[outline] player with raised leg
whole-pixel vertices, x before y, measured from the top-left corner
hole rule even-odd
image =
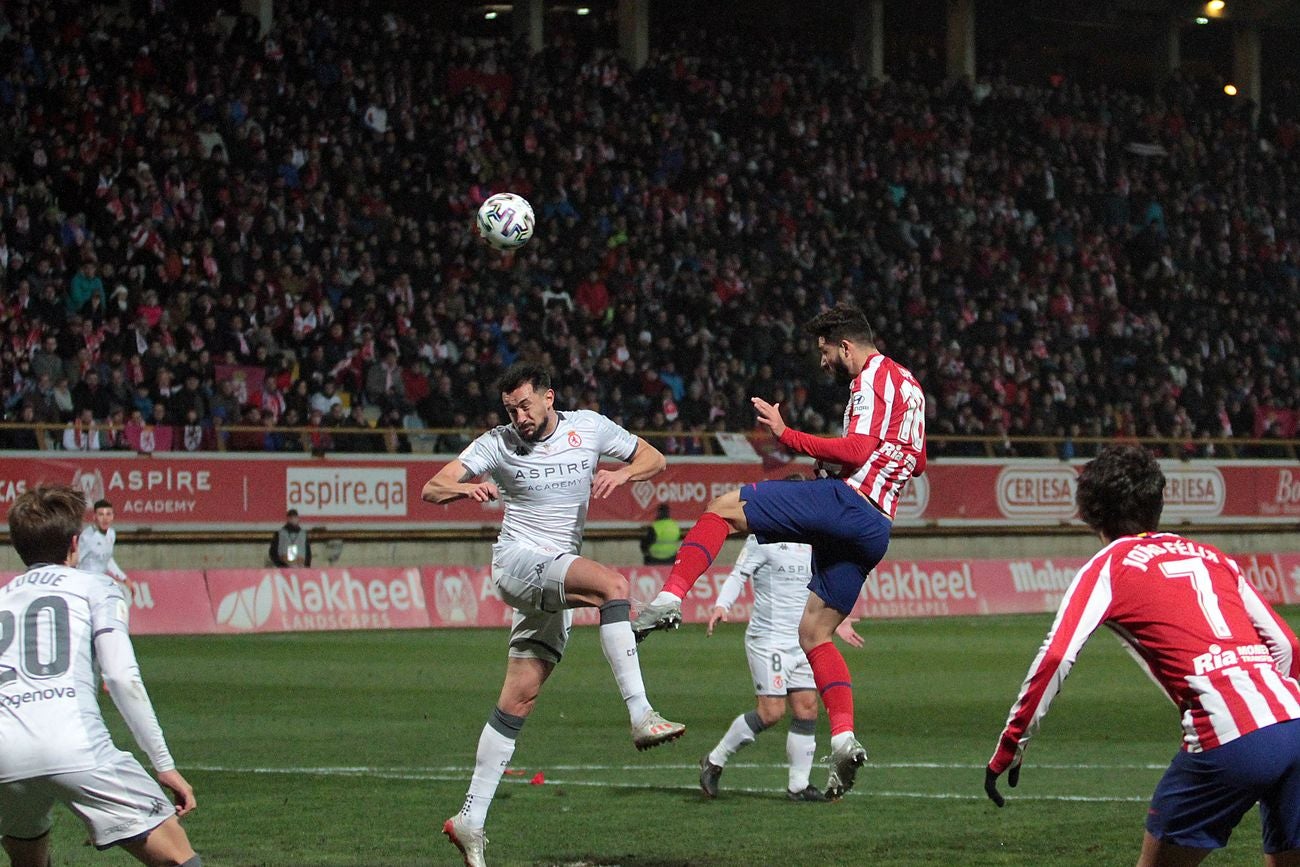
[[[679,738],[686,727],[666,720],[652,708],[645,693],[634,634],[630,626],[629,580],[616,571],[578,554],[591,498],[604,498],[626,482],[652,478],[667,465],[661,452],[600,414],[586,410],[557,412],[548,372],[536,365],[518,363],[504,373],[499,386],[509,423],[482,434],[424,485],[422,499],[441,504],[468,497],[479,502],[501,499],[505,505],[502,527],[492,555],[492,578],[503,599],[515,609],[505,679],[498,702],[480,736],[473,775],[461,812],[445,822],[443,831],[461,851],[468,866],[484,865],[486,815],[523,724],[534,708],[539,692],[565,651],[575,606],[599,607],[601,645],[629,713],[633,743],[641,751]],[[597,469],[602,456],[628,462],[618,470]]]
[[[821,438],[786,427],[777,407],[757,397],[752,399],[760,421],[789,449],[841,467],[837,476],[799,482],[766,481],[748,485],[714,500],[684,539],[664,588],[638,615],[632,626],[640,638],[654,630],[679,626],[682,599],[715,558],[729,534],[749,531],[761,542],[802,541],[812,545],[814,570],[808,600],[799,624],[799,643],[807,656],[831,725],[832,749],[826,795],[835,799],[850,789],[867,753],[855,737],[851,679],[845,660],[830,639],[853,608],[867,574],[884,557],[900,495],[909,478],[924,471],[924,393],[910,372],[876,350],[873,332],[863,312],[849,305],[839,305],[812,318],[805,330],[816,338],[823,368],[851,383],[841,437]]]
[[[1215,547],[1157,529],[1163,507],[1164,475],[1151,453],[1137,445],[1107,446],[1080,474],[1076,495],[1081,517],[1106,545],[1076,574],[1013,705],[985,775],[985,792],[1000,808],[1005,803],[996,782],[1004,772],[1013,788],[1018,782],[1023,753],[1089,637],[1103,623],[1116,633],[1141,667],[1179,710],[1183,745],[1157,785],[1148,812],[1138,867],[1197,864],[1223,845],[1246,812],[1259,802],[1266,865],[1300,865],[1300,647],[1295,634],[1245,579],[1236,563]]]
[[[809,779],[814,756],[818,710],[814,679],[805,652],[799,647],[798,624],[809,594],[808,583],[812,575],[812,548],[804,543],[784,542],[762,545],[750,535],[732,571],[723,584],[709,621],[707,634],[711,636],[717,623],[725,620],[747,581],[752,581],[754,599],[745,636],[745,650],[756,695],[756,708],[735,718],[714,749],[701,760],[700,787],[707,797],[718,797],[721,774],[731,756],[753,742],[758,735],[782,720],[788,704],[792,717],[786,741],[788,765],[787,797],[794,801],[824,802],[829,799]],[[853,647],[863,647],[863,641],[847,619],[837,628],[837,635]],[[800,476],[791,476],[790,481],[802,480]]]
[[[0,589],[0,840],[14,867],[47,867],[52,863],[49,843],[53,806],[64,803],[84,822],[97,849],[119,846],[143,863],[157,867],[202,867],[178,820],[196,807],[193,789],[175,767],[141,677],[124,619],[128,604],[121,586],[102,573],[77,570],[79,531],[86,504],[81,493],[67,486],[41,486],[18,496],[7,515],[12,544],[28,569]],[[158,779],[151,778],[130,753],[116,749],[100,713],[94,684],[96,660],[109,693],[138,745],[147,753]],[[159,782],[175,796],[174,807]]]

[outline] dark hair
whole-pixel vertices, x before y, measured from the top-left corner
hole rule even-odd
[[[855,343],[874,345],[874,333],[864,313],[858,308],[844,303],[840,303],[816,316],[805,325],[805,332],[816,338],[822,338],[828,343],[837,344],[843,340],[849,340]]]
[[[551,388],[551,378],[549,372],[539,365],[526,362],[521,362],[513,365],[502,374],[499,383],[499,389],[501,393],[506,394],[512,392],[526,384],[531,384],[535,392],[543,392]]]
[[[1076,498],[1081,518],[1094,530],[1112,540],[1123,536],[1152,531],[1157,528],[1163,507],[1164,476],[1156,459],[1146,448],[1135,445],[1108,445],[1084,467],[1079,477]]]
[[[102,498],[94,502],[93,509],[97,510],[101,508],[107,508],[111,509],[114,508],[112,503],[106,499]]]
[[[22,560],[29,567],[39,564],[65,564],[75,538],[79,533],[85,509],[85,498],[79,490],[65,485],[41,485],[20,495],[14,502],[8,513],[8,523],[12,544]]]
[[[295,509],[289,509],[286,514],[286,517],[299,517],[299,512]]]

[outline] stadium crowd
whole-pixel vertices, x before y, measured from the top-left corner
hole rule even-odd
[[[779,401],[791,426],[819,432],[839,425],[844,388],[821,373],[799,323],[840,298],[861,304],[878,328],[881,348],[910,368],[929,393],[930,435],[1163,436],[1206,454],[1200,438],[1293,434],[1299,377],[1300,124],[1266,104],[1253,127],[1249,107],[1184,79],[1142,96],[1073,80],[1026,83],[997,72],[974,82],[939,82],[922,62],[899,63],[890,82],[866,82],[844,64],[793,45],[679,42],[653,48],[648,66],[633,75],[609,50],[587,49],[561,31],[535,59],[507,41],[464,39],[423,18],[371,13],[363,3],[338,16],[302,0],[275,4],[276,28],[263,39],[251,19],[170,15],[161,2],[129,15],[119,7],[55,0],[0,6],[0,394],[7,420],[66,424],[55,447],[242,450],[409,450],[408,427],[480,429],[503,421],[492,382],[507,363],[530,357],[555,367],[559,406],[596,408],[635,430],[670,431],[664,450],[688,454],[703,447],[693,430],[752,430],[751,394]],[[493,252],[474,237],[471,219],[481,200],[501,189],[524,194],[539,215],[536,238],[514,256]],[[36,447],[35,433],[3,430],[4,446]],[[468,439],[448,432],[429,446],[454,451]],[[1058,453],[1086,453],[1067,440]]]

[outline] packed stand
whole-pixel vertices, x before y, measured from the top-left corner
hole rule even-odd
[[[791,426],[817,431],[838,427],[845,388],[821,373],[799,323],[840,298],[862,304],[878,327],[881,348],[910,367],[929,393],[929,433],[995,436],[997,454],[1087,454],[1086,436],[1159,436],[1176,440],[1170,452],[1211,454],[1206,438],[1295,432],[1300,229],[1288,216],[1300,184],[1296,119],[1266,105],[1254,132],[1245,106],[1176,80],[1156,99],[1067,82],[1027,86],[997,75],[971,85],[939,83],[917,62],[886,84],[864,82],[840,62],[792,45],[674,44],[634,75],[606,50],[589,51],[561,32],[532,60],[507,42],[464,39],[419,16],[331,15],[302,0],[276,4],[277,29],[261,39],[251,19],[193,19],[66,2],[5,4],[0,29],[5,71],[0,81],[0,268],[4,268],[2,393],[7,420],[65,425],[49,444],[67,449],[337,451],[459,450],[470,432],[503,422],[492,383],[505,365],[526,357],[555,368],[559,406],[596,408],[635,430],[667,431],[657,442],[676,455],[703,451],[702,430],[752,430],[751,394],[779,401]],[[500,189],[525,195],[538,213],[537,237],[513,257],[486,249],[470,229],[479,202]],[[985,454],[985,445],[939,440],[936,452]],[[5,429],[6,447],[35,448],[36,433]],[[1011,445],[1018,435],[1064,438],[1056,446]]]

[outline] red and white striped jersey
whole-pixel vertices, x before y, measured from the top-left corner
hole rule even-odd
[[[1076,575],[1013,706],[990,766],[998,774],[1015,765],[1089,637],[1103,622],[1117,633],[1136,660],[1180,710],[1184,751],[1207,751],[1269,724],[1300,718],[1300,654],[1296,636],[1243,577],[1236,563],[1216,548],[1168,533],[1121,537],[1093,557]]]
[[[843,435],[864,434],[879,438],[879,442],[867,460],[858,467],[844,467],[841,475],[846,482],[863,493],[893,520],[904,487],[919,465],[923,467],[925,446],[925,394],[911,372],[880,353],[869,358],[862,371],[853,380],[843,422]]]

